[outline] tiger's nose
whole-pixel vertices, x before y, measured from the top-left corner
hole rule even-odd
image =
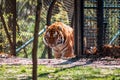
[[[53,47],[54,45],[55,44],[50,45]]]

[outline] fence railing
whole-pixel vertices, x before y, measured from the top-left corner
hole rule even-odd
[[[33,37],[30,39],[21,46],[20,47],[16,49],[16,53],[17,53],[27,46],[29,44],[32,42],[33,42],[34,38],[34,37]],[[45,33],[46,28],[43,28],[38,34],[38,36],[42,35],[43,33],[44,31]]]
[[[109,43],[111,45],[114,41],[120,34],[120,30],[118,30],[118,31]]]

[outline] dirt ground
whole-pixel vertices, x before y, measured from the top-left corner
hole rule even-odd
[[[105,57],[107,58],[92,59],[86,58],[88,59],[83,58],[77,59],[71,59],[67,60],[59,59],[38,59],[38,65],[41,65],[39,64],[44,65],[56,67],[66,67],[81,66],[91,66],[96,67],[111,68],[120,68],[120,58],[115,59],[113,58]],[[32,59],[24,58],[12,57],[14,58],[0,58],[0,65],[6,64],[9,65],[31,65],[32,63]]]

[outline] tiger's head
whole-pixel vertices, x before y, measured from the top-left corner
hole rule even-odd
[[[64,28],[64,27],[63,23],[59,22],[56,22],[52,24],[53,25],[48,26],[44,34],[43,40],[46,45],[52,48],[53,47],[58,46],[56,45],[63,44],[65,41]]]

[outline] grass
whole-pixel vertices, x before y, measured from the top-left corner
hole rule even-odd
[[[38,65],[38,80],[120,80],[120,69],[114,69],[102,68],[98,68],[86,66],[87,67],[82,66],[78,66],[70,68],[58,68],[47,66],[42,65]],[[1,65],[0,68],[0,80],[32,80],[32,66],[30,65]]]

